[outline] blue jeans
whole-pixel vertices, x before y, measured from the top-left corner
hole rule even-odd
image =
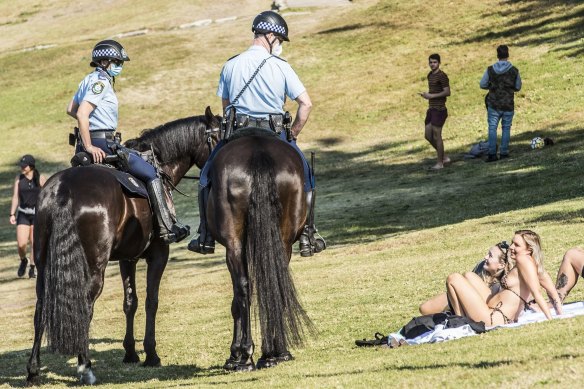
[[[128,164],[129,173],[146,183],[148,183],[158,177],[157,176],[156,171],[154,167],[144,160],[132,150],[128,149],[129,153],[129,157]],[[107,145],[107,141],[104,139],[92,139],[92,145],[97,147],[104,151],[108,155],[112,155],[112,152]]]
[[[294,148],[301,158],[303,163],[305,183],[304,184],[304,192],[310,192],[315,186],[315,178],[304,155],[297,145],[295,140],[288,142],[286,138],[286,132],[282,131],[280,135],[280,139],[287,142],[290,146]],[[213,160],[218,151],[225,145],[226,141],[221,140],[214,148],[200,173],[199,185],[202,187],[206,187],[210,185],[209,172]]]
[[[514,111],[501,111],[488,107],[487,111],[488,131],[488,146],[489,148],[488,155],[496,155],[497,147],[497,130],[499,122],[501,121],[502,130],[502,134],[500,150],[500,155],[505,155],[509,154],[508,146],[509,147],[511,127],[514,114]]]

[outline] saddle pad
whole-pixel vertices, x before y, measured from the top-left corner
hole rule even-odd
[[[94,164],[93,166],[98,166],[109,171],[115,177],[122,187],[127,193],[139,196],[148,199],[148,193],[144,182],[131,175],[128,173],[120,171],[112,167]]]
[[[122,185],[123,189],[130,193],[144,198],[148,198],[148,193],[146,188],[144,182],[136,178],[128,173],[120,171],[115,169],[111,169],[111,173],[115,176],[118,182]]]

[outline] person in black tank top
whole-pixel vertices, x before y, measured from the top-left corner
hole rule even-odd
[[[9,218],[11,224],[16,225],[17,231],[17,241],[20,264],[17,273],[18,277],[24,277],[29,260],[26,255],[28,242],[30,242],[30,261],[29,278],[35,278],[35,270],[33,250],[33,229],[34,217],[36,205],[39,193],[46,180],[35,168],[36,161],[32,155],[27,154],[22,157],[19,162],[21,170],[21,174],[17,175],[14,184],[14,188]]]

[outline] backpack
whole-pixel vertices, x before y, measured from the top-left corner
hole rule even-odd
[[[440,313],[424,315],[412,318],[400,331],[400,334],[407,339],[413,339],[427,332],[434,330],[436,325],[441,324],[445,324],[445,328],[457,328],[468,324],[478,334],[486,332],[485,326],[484,322],[476,322],[467,317],[464,317],[452,314],[448,312],[442,312]]]
[[[489,91],[485,98],[485,100],[487,107],[491,107],[496,110],[505,111],[514,111],[514,103],[515,83],[519,72],[513,65],[509,70],[504,73],[499,74],[495,72],[493,66],[489,66],[487,70],[489,77]]]
[[[478,158],[484,155],[488,154],[488,142],[486,141],[481,141],[476,144],[473,145],[467,154],[465,154],[464,158],[467,159],[473,159]]]

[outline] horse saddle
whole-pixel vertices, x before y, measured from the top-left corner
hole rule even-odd
[[[128,173],[123,171],[117,170],[114,165],[116,165],[119,161],[118,155],[107,155],[104,160],[103,165],[93,164],[91,160],[91,156],[85,152],[79,152],[72,158],[71,163],[72,167],[81,166],[97,166],[108,170],[116,179],[127,193],[148,199],[149,198],[145,183]]]

